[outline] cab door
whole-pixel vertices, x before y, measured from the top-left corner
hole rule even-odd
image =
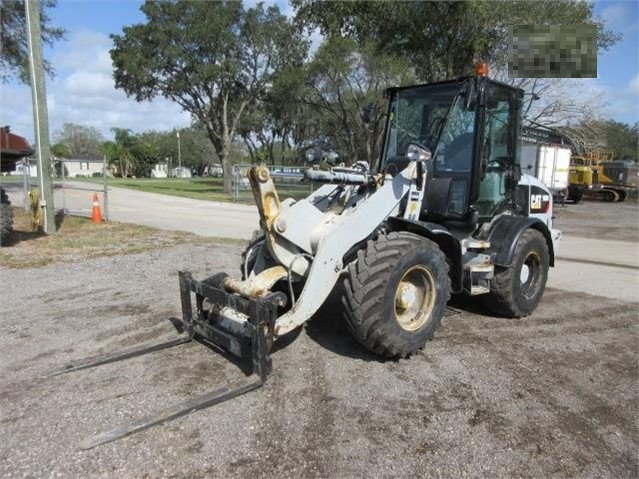
[[[488,220],[499,213],[509,205],[514,193],[514,189],[519,178],[520,164],[520,151],[518,138],[521,127],[521,93],[509,86],[492,83],[487,83],[484,100],[484,115],[478,198],[475,202],[480,220]]]

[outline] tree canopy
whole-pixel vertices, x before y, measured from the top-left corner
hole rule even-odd
[[[246,11],[240,2],[232,1],[200,2],[161,2],[147,1],[141,8],[148,22],[124,28],[123,35],[111,35],[115,45],[111,51],[116,86],[139,101],[149,100],[157,96],[163,96],[179,104],[203,125],[222,163],[225,174],[224,191],[230,193],[232,187],[229,154],[241,120],[251,106],[263,97],[281,70],[288,65],[302,62],[308,45],[299,32],[276,7],[264,8],[261,3]]]
[[[611,153],[614,160],[626,160],[639,161],[639,122],[632,125],[612,120],[604,120],[593,118],[586,118],[577,123],[572,125],[564,126],[561,130],[577,144],[580,149],[580,153],[592,151],[606,151]]]
[[[306,107],[314,122],[306,128],[306,141],[340,152],[345,160],[349,162],[365,160],[371,163],[379,156],[379,146],[384,127],[385,111],[383,96],[385,89],[392,86],[415,82],[415,77],[403,58],[378,52],[373,44],[365,43],[359,46],[352,38],[334,36],[327,39],[319,48],[305,70],[305,87],[298,100]],[[369,120],[366,124],[362,118],[362,113],[365,108],[369,110]]]
[[[0,80],[5,83],[15,77],[24,83],[29,83],[27,26],[24,0],[2,0],[0,6]],[[51,20],[47,13],[47,9],[54,8],[58,0],[40,0],[40,12],[41,34],[43,43],[51,45],[55,42],[64,38],[65,30],[51,25]],[[44,69],[50,77],[54,77],[54,69],[50,62],[44,60]]]
[[[397,2],[392,0],[339,2],[327,2],[316,0],[290,0],[296,9],[298,22],[319,28],[327,36],[350,36],[361,42],[374,42],[379,50],[399,55],[409,59],[418,76],[424,81],[435,81],[472,74],[474,64],[483,60],[495,66],[504,67],[507,57],[509,26],[525,24],[554,25],[595,24],[598,33],[597,40],[599,48],[607,49],[620,38],[611,31],[605,29],[603,22],[594,16],[594,3],[577,0],[506,0],[498,2],[487,0],[474,0],[454,2],[430,1]]]
[[[507,70],[509,27],[515,24],[595,25],[599,49],[607,49],[619,39],[618,35],[606,28],[600,19],[595,18],[592,2],[569,0],[535,1],[524,0],[499,2],[480,0],[457,2],[425,1],[397,2],[391,0],[339,2],[325,2],[314,0],[292,0],[296,13],[296,22],[308,28],[319,28],[326,38],[326,45],[332,44],[337,57],[343,55],[334,43],[350,38],[356,46],[354,51],[361,57],[379,58],[382,66],[376,70],[378,77],[386,72],[384,65],[403,62],[407,76],[394,84],[439,81],[473,74],[473,66],[481,60],[491,65],[491,75],[526,90],[524,111],[526,119],[549,125],[561,125],[594,115],[601,105],[596,93],[590,92],[581,86],[583,93],[581,98],[569,94],[578,84],[578,80],[560,79],[506,79]],[[347,154],[351,159],[358,156],[339,140],[356,127],[352,117],[348,124],[327,121],[322,124],[324,133],[335,143],[342,154]],[[318,95],[331,99],[331,108],[324,102],[321,118],[329,120],[340,105],[331,89],[335,85],[324,82]],[[335,61],[320,48],[313,62],[319,70],[335,68]],[[373,144],[372,131],[367,142]]]
[[[596,25],[598,47],[604,49],[615,43],[619,37],[594,16],[592,3],[575,0],[527,0],[443,2],[424,1],[398,2],[392,0],[337,2],[291,0],[297,15],[290,21],[275,7],[266,8],[260,3],[246,10],[238,1],[194,2],[177,0],[164,2],[147,1],[141,8],[147,21],[125,28],[121,35],[113,35],[114,46],[111,51],[116,86],[140,102],[162,96],[178,104],[192,115],[195,127],[182,134],[183,150],[194,140],[200,149],[203,132],[224,167],[225,191],[231,191],[231,150],[241,138],[254,162],[298,161],[301,149],[316,144],[336,151],[347,164],[362,159],[374,162],[379,156],[379,147],[386,113],[383,92],[389,86],[443,80],[472,74],[473,65],[482,59],[505,76],[510,25],[517,24]],[[594,94],[583,96],[583,101],[565,93],[575,87],[562,79],[543,80],[517,79],[510,82],[527,90],[525,112],[529,119],[550,125],[573,124],[598,112]],[[175,139],[153,131],[141,143],[151,145],[146,157],[175,159]],[[308,55],[308,31],[318,27],[325,37],[313,55]],[[187,154],[192,168],[203,168],[194,155]],[[365,125],[360,114],[367,106],[371,120]]]
[[[101,144],[104,140],[103,136],[96,128],[72,123],[64,123],[61,128],[54,133],[54,141],[58,144],[66,147],[67,157],[80,158],[100,158],[102,155]],[[55,155],[58,156],[66,156],[64,155]]]

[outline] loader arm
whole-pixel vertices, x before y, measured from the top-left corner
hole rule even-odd
[[[304,323],[315,314],[328,297],[344,269],[343,258],[354,245],[370,236],[383,221],[399,209],[400,202],[409,191],[417,171],[417,163],[411,162],[404,170],[393,178],[387,181],[365,200],[358,203],[356,208],[349,209],[340,215],[329,215],[313,230],[313,237],[319,228],[323,231],[301,295],[291,310],[276,319],[274,333],[276,337],[286,334]]]

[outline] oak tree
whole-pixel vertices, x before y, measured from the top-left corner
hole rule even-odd
[[[232,171],[229,157],[238,126],[244,114],[270,87],[281,70],[288,65],[302,62],[308,46],[299,30],[275,7],[264,8],[261,2],[246,11],[238,1],[195,2],[178,0],[167,2],[146,1],[141,8],[147,18],[147,22],[124,28],[122,35],[111,35],[115,45],[111,52],[116,86],[139,101],[150,100],[157,96],[162,96],[177,103],[203,125],[222,163],[224,172],[224,192],[232,192]]]

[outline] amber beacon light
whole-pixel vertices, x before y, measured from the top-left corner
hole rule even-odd
[[[485,63],[479,63],[475,65],[475,74],[479,76],[486,77],[488,76],[488,65]]]

